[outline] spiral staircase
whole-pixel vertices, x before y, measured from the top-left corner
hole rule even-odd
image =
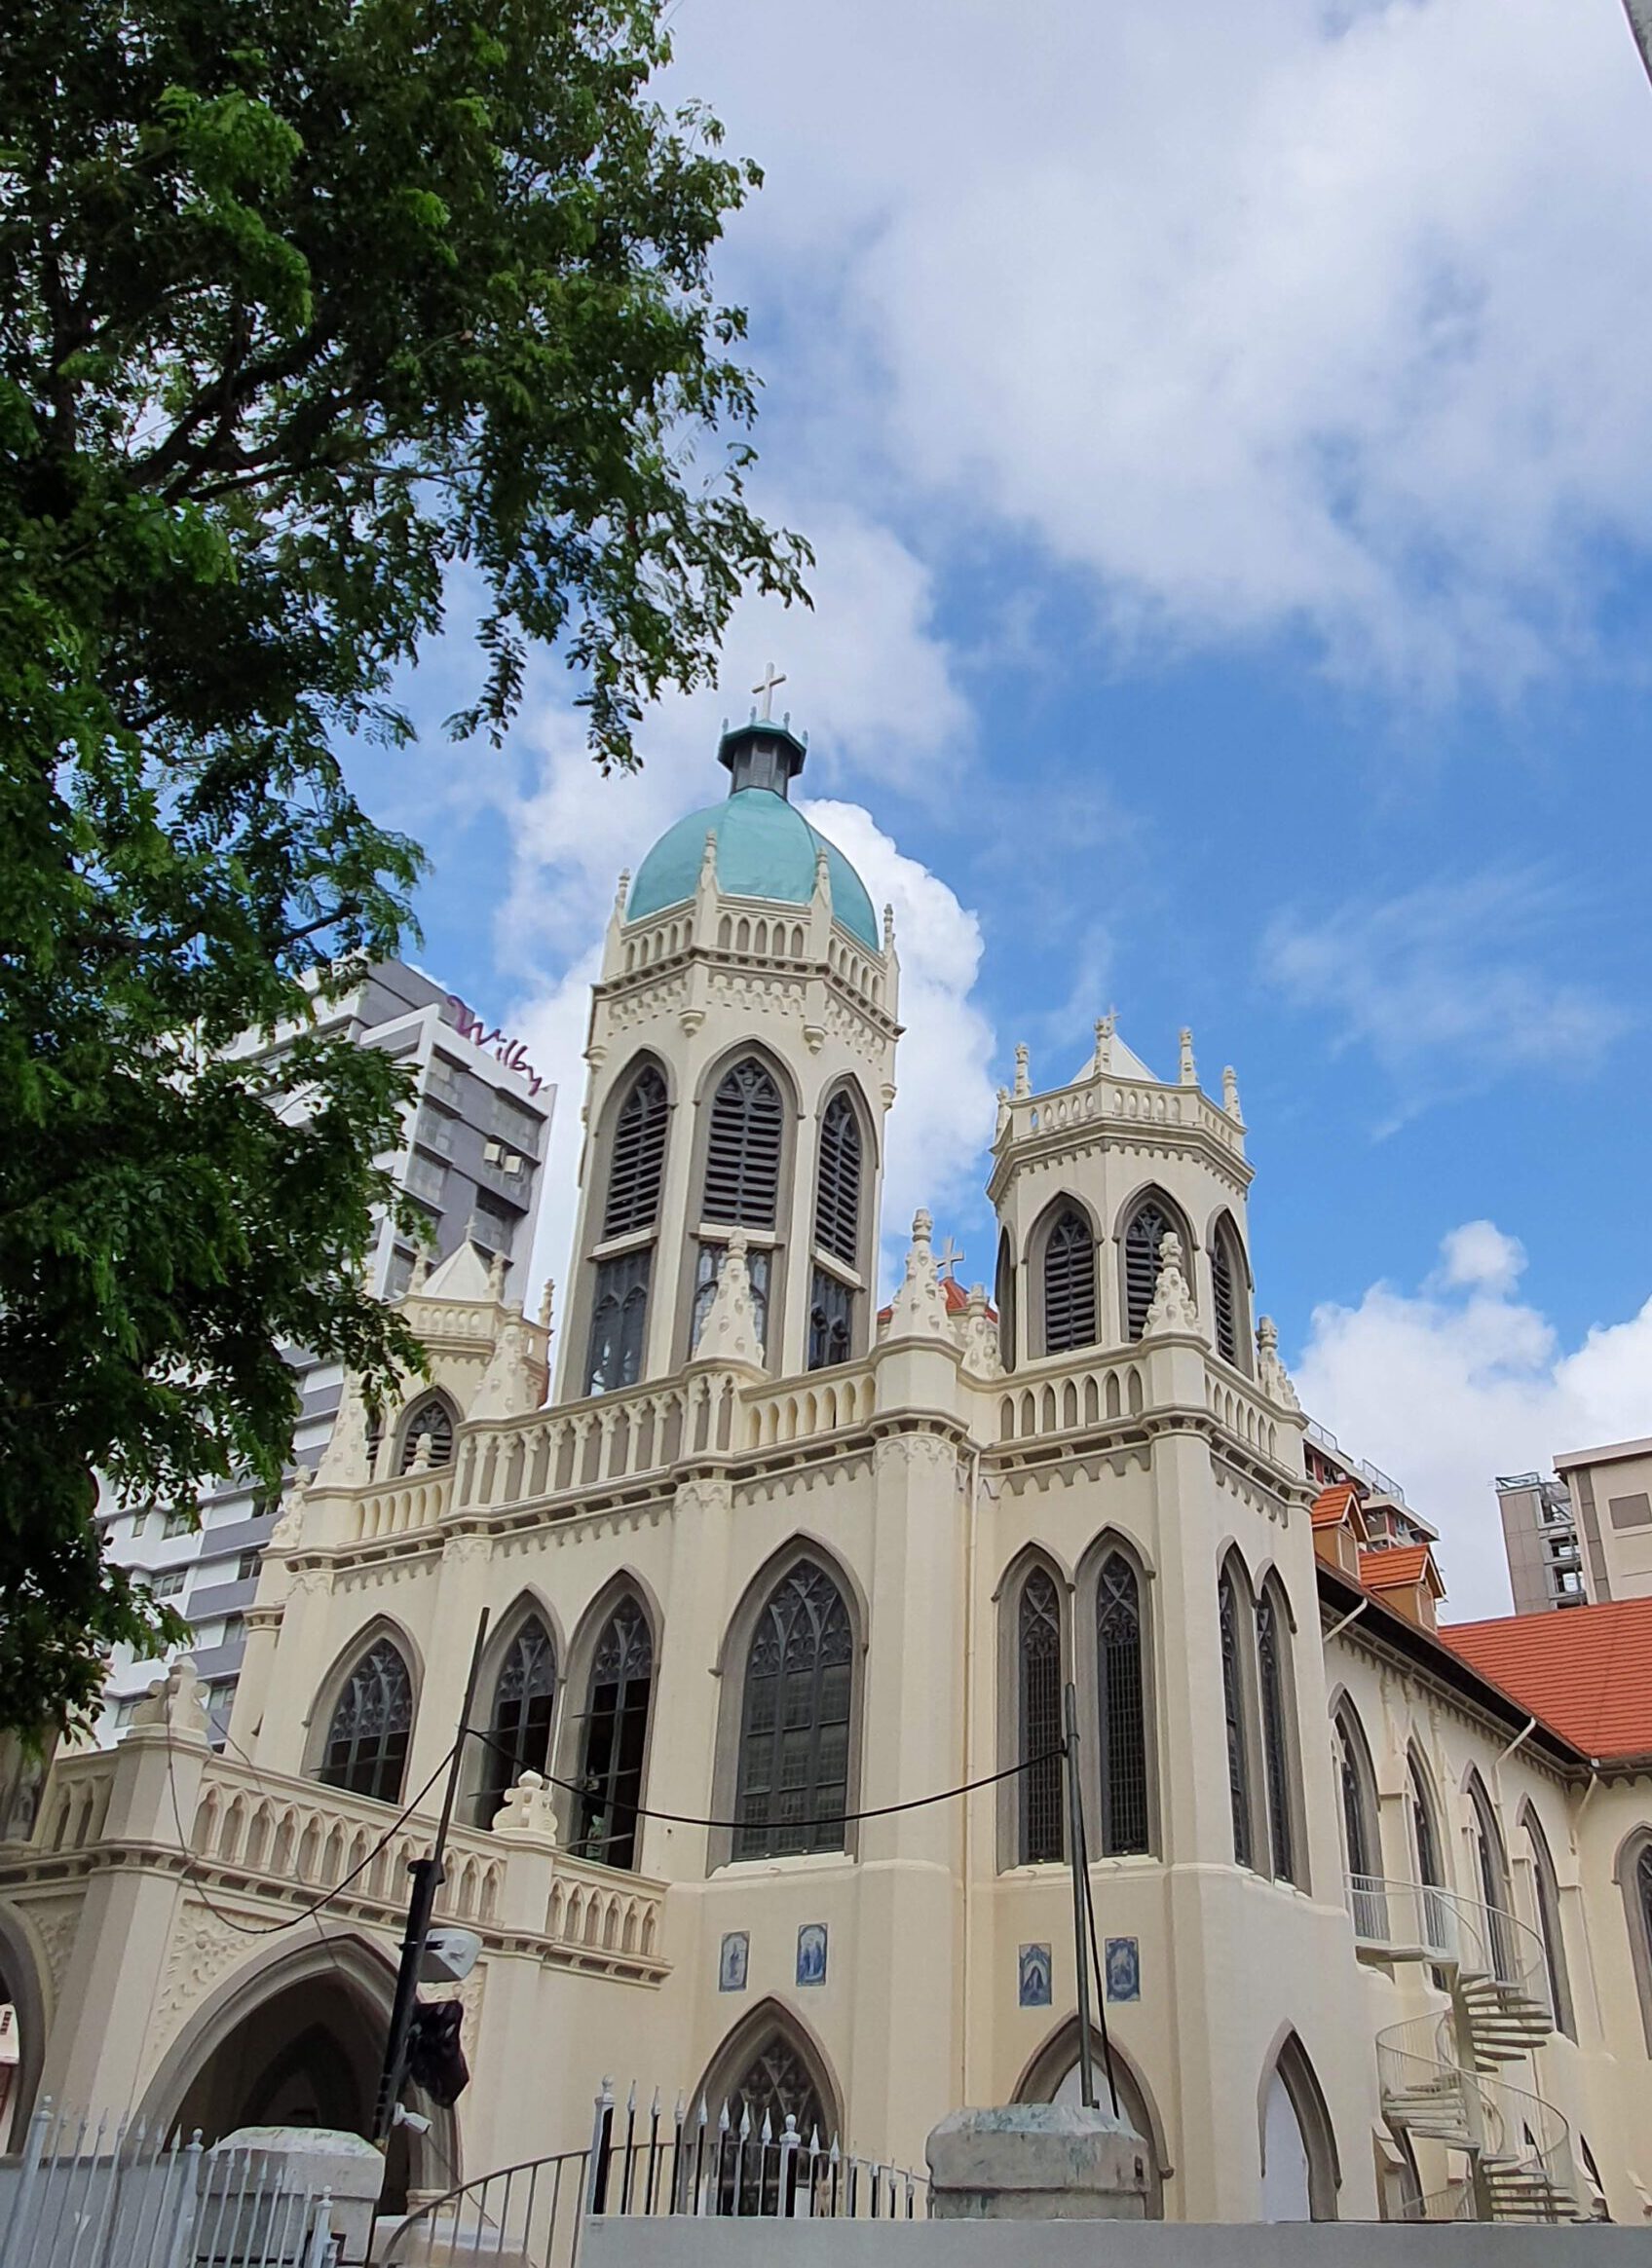
[[[1543,1944],[1537,1933],[1508,1914],[1440,1888],[1358,1875],[1349,1877],[1349,1903],[1360,1955],[1384,1966],[1426,1963],[1449,1997],[1449,2007],[1389,2027],[1376,2036],[1378,2075],[1384,2116],[1392,2129],[1413,2140],[1438,2142],[1463,2155],[1467,2178],[1416,2202],[1414,2217],[1553,2222],[1588,2219],[1579,2200],[1567,2123],[1553,2103],[1503,2076],[1507,2067],[1521,2062],[1553,2032]]]

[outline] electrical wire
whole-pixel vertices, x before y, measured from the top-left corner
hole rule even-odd
[[[893,1803],[851,1811],[838,1811],[776,1823],[789,1832],[819,1827],[836,1827],[910,1811],[961,1797],[1026,1772],[1066,1752],[1064,1743],[996,1771],[946,1790]],[[636,1819],[649,1818],[666,1823],[719,1830],[737,1831],[758,1824],[750,1821],[681,1814],[630,1803],[617,1796],[610,1796],[607,1806]],[[543,1771],[540,1776],[547,1783],[577,1797],[589,1798],[590,1787]],[[491,1736],[472,1727],[469,1734],[520,1767],[520,1758]]]
[[[1112,2112],[1115,2118],[1120,2115],[1117,2083],[1111,2052],[1107,2014],[1107,1985],[1100,1954],[1084,1811],[1081,1798],[1075,1805],[1078,1833],[1078,1854],[1086,1912],[1090,1963],[1095,1975],[1096,1992],[1096,2015],[1108,2078]]]
[[[374,1862],[397,1832],[406,1824],[451,1761],[453,1748],[444,1755],[428,1780],[358,1863],[341,1880],[287,1918],[273,1923],[253,1925],[240,1921],[217,1906],[202,1886],[201,1871],[189,1849],[189,1840],[182,1820],[175,1780],[172,1747],[168,1743],[168,1780],[173,1815],[181,1848],[185,1851],[185,1878],[191,1882],[204,1905],[227,1926],[241,1934],[255,1937],[276,1934],[296,1927],[321,1912]]]

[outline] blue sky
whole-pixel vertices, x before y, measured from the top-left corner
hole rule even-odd
[[[1151,1065],[1174,1073],[1178,1025],[1191,1023],[1206,1086],[1236,1064],[1258,1171],[1251,1210],[1258,1287],[1316,1416],[1397,1475],[1444,1532],[1452,1612],[1504,1604],[1490,1477],[1588,1441],[1652,1431],[1652,1218],[1646,1206],[1652,695],[1652,98],[1614,0],[1266,1],[1038,2],[1011,19],[988,2],[679,0],[675,80],[714,107],[769,181],[723,249],[721,285],[752,310],[764,506],[814,539],[813,614],[743,609],[730,637],[722,696],[663,705],[642,731],[643,778],[604,784],[584,761],[567,677],[545,661],[507,752],[452,751],[438,733],[467,667],[457,635],[412,680],[420,752],[357,760],[371,803],[432,848],[425,964],[526,1034],[564,1097],[544,1264],[563,1273],[586,984],[616,875],[680,812],[719,795],[715,733],[772,653],[812,749],[801,791],[897,916],[909,1030],[890,1133],[889,1237],[922,1201],[989,1273],[983,1150],[1016,1040],[1032,1044],[1035,1085],[1070,1075],[1104,1008]]]

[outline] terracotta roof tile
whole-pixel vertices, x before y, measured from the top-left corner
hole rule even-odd
[[[1652,1754],[1652,1597],[1446,1626],[1438,1633],[1462,1658],[1593,1758]]]
[[[967,1308],[969,1295],[967,1289],[949,1274],[941,1277],[940,1282],[947,1313],[951,1315],[961,1314]],[[892,1314],[892,1305],[885,1305],[879,1312],[879,1321],[888,1320]],[[996,1312],[989,1301],[987,1312],[990,1320],[997,1321]]]
[[[1312,1526],[1316,1529],[1343,1524],[1351,1506],[1358,1501],[1358,1490],[1352,1482],[1343,1481],[1328,1485],[1315,1500],[1311,1508]]]
[[[1379,1591],[1413,1584],[1431,1574],[1438,1587],[1438,1574],[1434,1567],[1431,1548],[1427,1543],[1366,1549],[1359,1554],[1359,1574],[1362,1584],[1369,1589]]]

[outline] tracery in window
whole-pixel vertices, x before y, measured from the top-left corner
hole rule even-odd
[[[1022,1585],[1018,1611],[1019,1755],[1022,1761],[1039,1759],[1020,1775],[1020,1822],[1019,1856],[1022,1863],[1061,1861],[1065,1851],[1062,1760],[1058,1750],[1062,1735],[1062,1660],[1060,1597],[1055,1580],[1046,1569],[1034,1566]]]
[[[453,1448],[453,1421],[451,1409],[439,1394],[428,1396],[413,1409],[404,1423],[399,1469],[404,1476],[419,1461],[432,1468],[444,1466],[451,1461]]]
[[[636,1383],[641,1377],[645,1354],[647,1316],[654,1247],[646,1246],[597,1264],[584,1391],[592,1395],[618,1391]]]
[[[335,1705],[318,1777],[326,1784],[390,1803],[400,1799],[413,1720],[412,1683],[406,1660],[394,1641],[386,1635],[372,1642],[351,1670]]]
[[[555,1652],[550,1636],[540,1617],[530,1615],[509,1644],[495,1682],[481,1785],[476,1803],[476,1825],[490,1828],[506,1798],[524,1770],[546,1771],[556,1682]]]
[[[1245,1662],[1237,1588],[1232,1567],[1223,1567],[1219,1582],[1219,1614],[1224,1718],[1234,1858],[1237,1864],[1252,1868],[1255,1858],[1250,1781],[1249,1715],[1245,1697]]]
[[[1149,1848],[1148,1792],[1141,1585],[1137,1570],[1123,1553],[1114,1551],[1101,1564],[1097,1587],[1097,1680],[1100,1714],[1101,1842],[1105,1855],[1143,1853]]]
[[[654,1662],[652,1634],[639,1602],[628,1593],[619,1601],[596,1642],[588,1679],[573,1847],[576,1854],[626,1869],[635,1864]]]
[[[853,1355],[854,1290],[825,1269],[817,1267],[812,1271],[807,1359],[807,1367],[812,1371],[849,1360]]]
[[[745,1662],[733,1848],[736,1860],[845,1848],[853,1667],[852,1630],[846,1603],[831,1576],[812,1560],[801,1560],[777,1583],[759,1617]]]
[[[1287,1642],[1283,1614],[1276,1594],[1270,1585],[1263,1592],[1257,1609],[1257,1652],[1272,1870],[1277,1879],[1295,1880],[1295,1841],[1292,1813],[1293,1745],[1290,1735],[1288,1686],[1283,1655]]]

